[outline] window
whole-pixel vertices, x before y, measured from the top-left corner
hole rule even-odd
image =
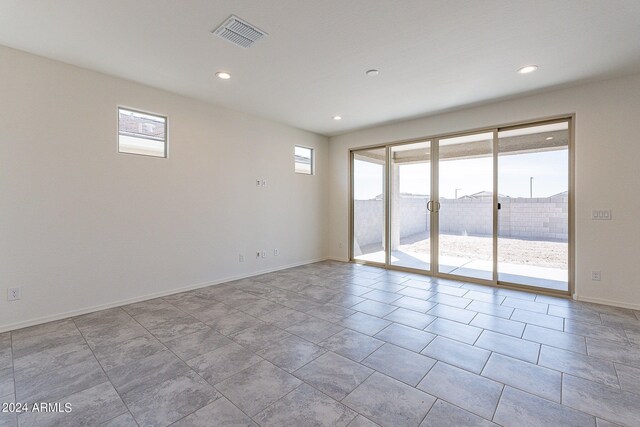
[[[294,161],[295,169],[295,173],[305,174],[309,175],[313,175],[314,171],[313,165],[314,161],[313,156],[313,149],[299,146],[295,146]]]
[[[125,153],[167,158],[167,118],[165,117],[122,108],[118,108],[118,152]]]

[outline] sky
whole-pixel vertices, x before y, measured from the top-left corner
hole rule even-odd
[[[548,197],[568,190],[568,150],[500,156],[498,165],[499,175],[498,180],[499,194],[514,197],[530,197],[530,177],[533,177],[533,197]],[[458,197],[484,191],[492,192],[492,157],[475,159],[449,160],[440,162],[440,198],[454,198],[457,192]],[[354,194],[356,199],[372,199],[383,192],[383,166],[356,160],[354,164]],[[430,164],[401,165],[400,180],[400,192],[426,195],[430,194]]]

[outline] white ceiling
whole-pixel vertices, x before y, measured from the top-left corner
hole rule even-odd
[[[640,72],[640,0],[229,0],[0,0],[0,44],[154,86],[326,135],[332,135],[385,122],[426,115],[516,95],[586,81]],[[233,13],[270,34],[247,50],[213,36],[210,32]],[[518,68],[528,64],[539,64],[540,70],[527,76],[515,73]],[[222,81],[213,76],[219,69],[231,72],[232,80]],[[363,74],[368,68],[380,69],[380,75],[373,78]],[[338,113],[343,121],[331,120]]]

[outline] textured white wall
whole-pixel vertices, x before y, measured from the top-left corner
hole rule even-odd
[[[633,197],[638,193],[640,184],[640,74],[485,105],[454,112],[381,126],[330,138],[330,253],[333,258],[346,259],[348,255],[348,149],[400,140],[531,120],[575,112],[576,200],[575,220],[576,228],[576,295],[581,299],[640,308],[640,280],[637,263],[640,252],[640,227],[637,218],[640,208],[640,197]],[[591,209],[612,209],[613,221],[591,221]],[[602,270],[602,282],[591,282],[591,270]]]
[[[97,307],[163,293],[185,287],[326,258],[328,188],[328,141],[325,137],[105,75],[0,46],[0,300],[0,331]],[[118,104],[169,116],[170,143],[168,160],[117,153],[117,109]],[[316,148],[316,176],[294,174],[293,156],[295,143]],[[10,303],[6,301],[6,287],[22,286],[22,300]],[[256,249],[267,249],[267,259],[255,259]],[[267,180],[267,187],[257,188],[254,181],[258,178]],[[238,263],[238,253],[245,253],[246,263]],[[273,256],[274,247],[280,250],[278,258]]]

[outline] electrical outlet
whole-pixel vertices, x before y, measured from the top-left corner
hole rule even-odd
[[[279,251],[278,249],[274,249],[274,256],[278,256],[279,255]]]
[[[591,274],[592,281],[601,281],[601,271],[592,271]]]
[[[341,250],[343,248],[343,244],[341,241],[338,245]]]
[[[261,186],[261,181],[262,180],[258,179],[256,181],[256,186],[259,186],[257,187]]]
[[[245,261],[244,256],[243,254],[239,254],[239,262],[241,263]]]
[[[261,184],[264,188],[267,184],[267,181],[263,179],[261,183]]]
[[[13,288],[9,288],[7,297],[8,301],[12,301],[19,300],[21,297],[21,292],[19,287],[15,287]]]
[[[267,253],[266,251],[262,251],[262,258],[266,258],[267,254]]]

